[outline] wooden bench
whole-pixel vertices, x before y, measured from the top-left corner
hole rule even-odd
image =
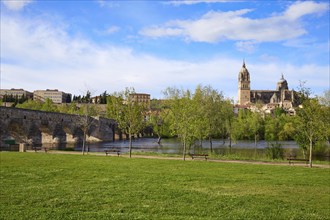
[[[208,158],[208,154],[190,154],[191,158],[193,159],[199,157],[204,157],[206,161]]]
[[[307,165],[309,161],[308,159],[302,159],[291,157],[287,158],[287,160],[288,160],[290,165],[293,164],[293,166],[295,161],[299,161],[306,162]]]
[[[49,149],[45,147],[33,147],[33,150],[36,152],[40,151],[44,151],[46,154],[49,150]]]
[[[119,156],[120,155],[120,151],[118,150],[105,150],[106,157],[107,156],[109,155],[107,154],[115,153]]]

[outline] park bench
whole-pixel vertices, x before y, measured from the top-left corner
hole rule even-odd
[[[114,149],[110,150],[105,150],[105,153],[107,157],[109,153],[110,154],[113,153],[118,155],[119,156],[120,155],[120,151],[119,150],[115,150]]]
[[[208,154],[190,154],[191,158],[193,159],[199,157],[204,157],[206,161],[208,158]]]
[[[302,162],[306,162],[307,165],[309,161],[308,159],[302,159],[293,157],[289,157],[289,158],[286,159],[288,160],[290,165],[293,164],[294,166],[294,162],[298,161]]]
[[[49,148],[43,147],[33,147],[33,150],[36,152],[40,151],[44,151],[46,154],[49,150]]]

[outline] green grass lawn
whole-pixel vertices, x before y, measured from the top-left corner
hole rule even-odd
[[[330,219],[330,169],[310,168],[295,166],[282,166],[222,163],[199,161],[186,161],[151,159],[143,159],[120,157],[91,156],[36,153],[24,153],[2,152],[1,157],[0,219],[298,219]]]

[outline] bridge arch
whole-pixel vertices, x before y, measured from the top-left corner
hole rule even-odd
[[[77,115],[58,113],[13,108],[0,106],[0,124],[1,128],[0,133],[0,147],[4,142],[7,138],[15,139],[16,143],[40,144],[45,143],[62,143],[69,142],[74,143],[81,142],[83,138],[82,121],[81,116]],[[93,117],[92,125],[89,127],[88,136],[89,134],[88,141],[114,141],[115,125],[116,124],[114,120],[100,117]]]

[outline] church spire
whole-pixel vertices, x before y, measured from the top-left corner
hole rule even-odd
[[[246,68],[244,67],[246,67],[245,63],[245,59],[243,59],[243,63],[242,67]]]

